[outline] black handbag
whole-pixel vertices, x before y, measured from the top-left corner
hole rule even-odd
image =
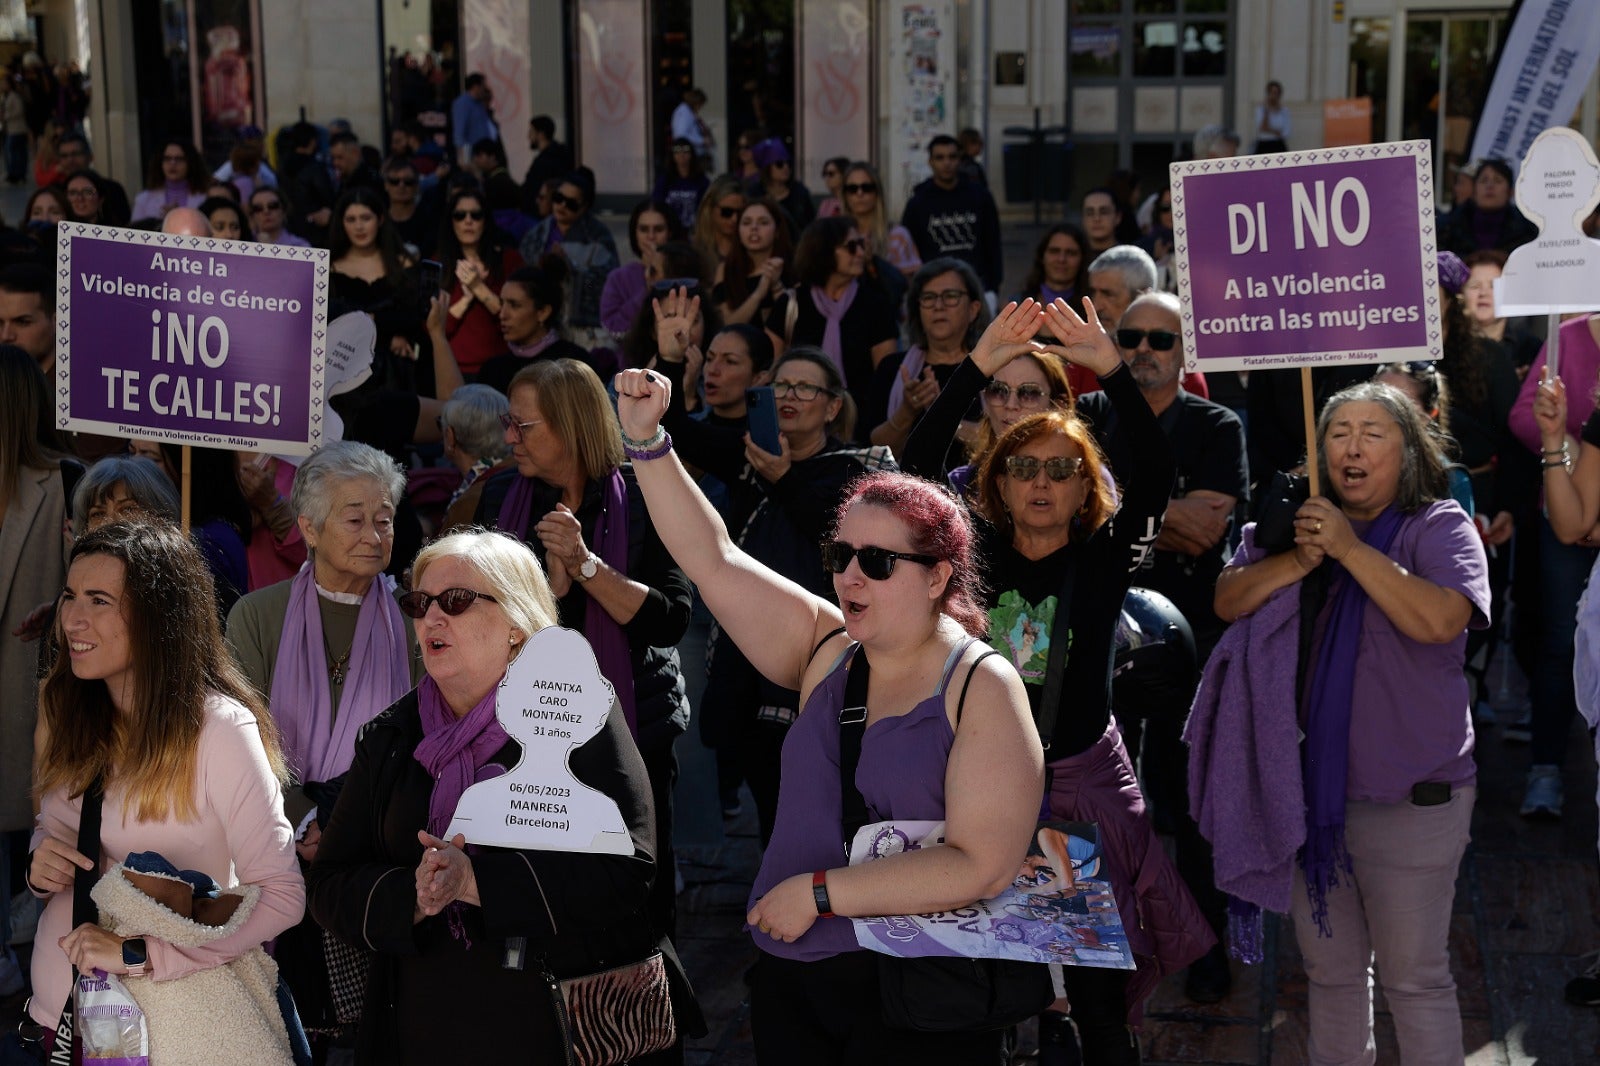
[[[1006,1029],[1043,1011],[1056,998],[1047,965],[1012,960],[935,957],[907,958],[879,955],[877,961],[882,1018],[888,1027],[930,1032],[974,1032]],[[868,822],[867,803],[855,783],[867,715],[865,702],[870,672],[864,650],[858,646],[847,669],[845,699],[839,718],[842,829],[846,854],[857,831]],[[997,652],[989,650],[970,668],[958,702],[957,725],[976,663]]]

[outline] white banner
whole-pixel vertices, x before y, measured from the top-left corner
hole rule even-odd
[[[1477,123],[1470,159],[1500,158],[1515,166],[1527,153],[1536,137],[1547,127],[1566,125],[1575,113],[1600,57],[1600,4],[1592,0],[1523,0],[1518,4]]]

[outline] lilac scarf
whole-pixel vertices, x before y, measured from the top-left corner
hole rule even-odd
[[[283,748],[299,781],[328,782],[350,768],[358,729],[410,690],[406,622],[393,596],[394,579],[379,574],[362,601],[339,705],[335,716],[313,565],[308,560],[293,579],[271,684],[270,710],[282,734]]]
[[[473,783],[502,775],[505,769],[489,761],[511,739],[495,717],[499,682],[465,715],[458,717],[447,704],[433,679],[426,676],[417,688],[420,716],[424,737],[414,750],[414,757],[435,780],[429,803],[428,831],[435,836],[444,837],[463,793]]]
[[[920,374],[926,364],[926,355],[920,347],[914,345],[906,351],[901,364],[901,370],[914,381]],[[904,401],[904,378],[898,372],[894,378],[886,410],[891,416]]]
[[[622,627],[593,597],[587,597],[583,632],[593,648],[601,673],[610,682],[623,709],[630,733],[637,739],[638,729],[631,651],[627,636]],[[628,504],[626,486],[621,470],[617,468],[602,485],[602,508],[590,545],[606,565],[622,573],[626,573],[628,555]],[[535,488],[533,478],[519,477],[514,482],[503,502],[496,521],[497,528],[527,540]]]
[[[821,286],[810,286],[811,299],[818,312],[824,316],[826,323],[820,347],[831,359],[843,377],[844,371],[841,332],[841,321],[850,308],[859,290],[859,282],[853,279],[838,298],[829,297]]]
[[[1322,935],[1329,936],[1326,893],[1339,882],[1340,871],[1350,873],[1350,861],[1344,845],[1344,834],[1353,683],[1368,595],[1343,567],[1329,558],[1332,571],[1326,627],[1312,666],[1303,757],[1306,809],[1306,840],[1301,858],[1313,916]],[[1362,541],[1386,555],[1403,521],[1402,513],[1390,506],[1372,524]]]
[[[1051,304],[1057,299],[1061,299],[1076,311],[1081,311],[1081,307],[1076,306],[1074,302],[1075,290],[1070,286],[1064,290],[1056,290],[1041,282],[1039,299],[1046,304]]]
[[[192,190],[187,180],[175,182],[169,181],[165,183],[164,202],[169,205],[178,206],[186,205],[193,194]]]
[[[522,359],[534,359],[546,350],[559,339],[556,331],[552,329],[547,329],[540,339],[526,346],[520,346],[507,341],[507,347],[511,354]]]

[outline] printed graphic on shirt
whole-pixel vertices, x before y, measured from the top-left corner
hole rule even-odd
[[[1146,529],[1131,545],[1130,573],[1136,572],[1147,565],[1147,560],[1153,563],[1154,544],[1159,534],[1159,524],[1160,520],[1158,516],[1146,516]]]
[[[990,644],[995,650],[1008,657],[1025,683],[1042,684],[1047,668],[1051,633],[1058,601],[1055,595],[1047,597],[1038,605],[1031,604],[1015,590],[1008,590],[1000,596],[995,606],[989,611],[990,625]],[[1071,634],[1069,630],[1067,647],[1070,652]]]
[[[978,245],[977,229],[978,217],[976,213],[967,211],[932,214],[927,223],[930,236],[942,254],[975,250]]]

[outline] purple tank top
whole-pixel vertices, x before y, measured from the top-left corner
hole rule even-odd
[[[794,875],[847,865],[841,826],[838,716],[843,704],[848,662],[853,646],[824,680],[815,687],[783,744],[779,798],[774,830],[748,901],[750,906],[778,883]],[[944,785],[946,765],[954,736],[946,715],[944,693],[956,664],[975,638],[969,638],[954,649],[945,664],[939,688],[905,714],[872,722],[865,733],[855,781],[867,804],[869,822],[892,819],[937,821],[945,818]],[[820,918],[794,943],[783,943],[753,930],[752,935],[759,949],[795,961],[812,961],[859,949],[849,917]]]

